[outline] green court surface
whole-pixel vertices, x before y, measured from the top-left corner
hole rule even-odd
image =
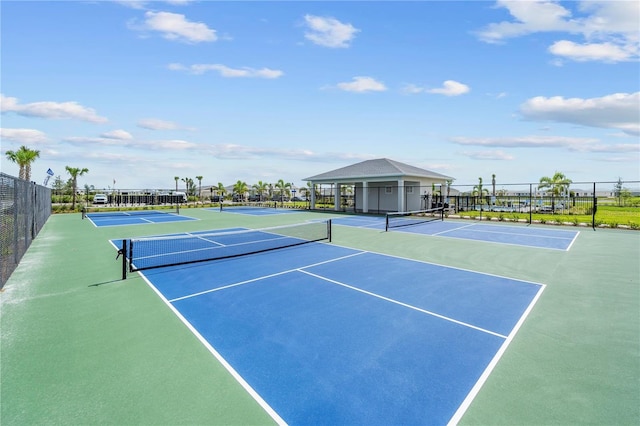
[[[316,219],[326,219],[332,214],[311,212],[264,216],[236,215],[194,208],[181,210],[181,214],[199,219],[195,221],[97,228],[78,214],[54,215],[47,222],[0,294],[1,322],[0,359],[0,425],[82,424],[141,425],[266,425],[275,422],[135,272],[122,282],[120,265],[109,239],[234,227],[259,228]],[[333,244],[545,284],[546,289],[460,421],[461,425],[565,425],[569,424],[640,425],[640,233],[635,231],[583,228],[569,252],[342,226],[334,226]]]

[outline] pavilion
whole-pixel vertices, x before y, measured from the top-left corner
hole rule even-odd
[[[409,211],[421,210],[430,207],[434,191],[444,196],[446,189],[455,178],[385,158],[364,161],[303,179],[311,184],[313,188],[320,188],[324,185],[330,185],[333,198],[334,210],[338,211],[342,209],[341,202],[342,187],[347,186],[353,187],[354,195],[354,211],[364,213],[374,212]],[[310,191],[310,209],[316,209],[316,191]]]

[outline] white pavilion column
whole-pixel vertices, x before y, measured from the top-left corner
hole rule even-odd
[[[405,195],[404,180],[400,178],[397,182],[398,190],[398,206],[397,211],[404,211],[405,199]]]
[[[315,193],[316,193],[315,189],[315,185],[313,181],[311,183],[310,203],[310,209],[313,210],[315,209]]]
[[[367,181],[363,181],[362,189],[363,191],[362,198],[362,202],[363,204],[362,209],[363,213],[368,213],[368,183]]]
[[[334,211],[340,211],[340,200],[341,188],[341,184],[335,182],[334,186],[335,190],[334,195]]]

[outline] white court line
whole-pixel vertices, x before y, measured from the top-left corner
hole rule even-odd
[[[486,230],[478,229],[480,230],[473,229],[472,232],[492,234],[509,235],[524,237],[541,238],[555,239],[562,240],[568,240],[568,237],[554,236],[547,235],[531,234],[520,233],[514,232],[506,232],[490,230]],[[444,232],[449,232],[448,230]],[[572,239],[573,241],[573,236]]]
[[[580,233],[580,231],[578,231],[567,248],[566,251],[569,251],[570,249],[577,239],[577,238]]]
[[[371,292],[334,280],[300,269],[299,272],[306,274],[325,281],[351,289],[386,301],[411,309],[451,322],[489,334],[505,339],[507,338],[507,336],[461,321],[420,308]]]
[[[395,258],[404,260],[442,267],[444,268],[469,272],[482,275],[495,277],[503,279],[541,286],[545,285],[543,284],[523,279],[514,278],[470,269],[459,267],[438,263],[401,256],[397,255],[393,255],[386,253],[376,252],[366,250],[365,253],[369,253],[377,255]],[[354,249],[347,246],[342,246],[332,243],[332,246],[335,246]]]
[[[288,425],[267,402],[246,381],[226,360],[196,329],[163,295],[147,278],[144,274],[140,273],[142,278],[154,291],[183,323],[222,365],[235,379],[271,417],[278,425]]]
[[[204,238],[199,238],[200,240],[205,241],[212,243],[218,244],[217,246],[203,247],[190,250],[182,250],[178,249],[178,251],[161,253],[147,256],[141,256],[136,258],[136,260],[147,259],[160,258],[173,255],[190,253],[203,252],[211,250],[216,250],[222,247],[233,247],[253,244],[261,242],[270,241],[282,240],[287,239],[292,237],[285,236],[274,238],[264,238],[266,239],[248,241],[240,243],[232,244],[227,245],[208,240]]]
[[[440,237],[450,239],[454,239],[462,241],[471,241],[488,244],[495,244],[518,247],[537,249],[549,250],[568,251],[573,242],[566,249],[562,248],[558,248],[536,245],[531,245],[514,242],[493,241],[482,239],[477,239],[465,237],[460,237],[448,235],[441,235],[450,232],[457,231],[461,229],[477,225],[479,224],[472,224],[461,227],[448,230],[433,234],[412,232],[400,230],[395,232],[432,237]],[[522,234],[525,236],[533,236],[541,238],[552,238],[538,235]],[[472,231],[475,232],[479,232],[496,233],[490,231]],[[505,233],[509,235],[516,235],[512,233]],[[563,231],[567,233],[572,231]]]
[[[505,352],[507,348],[514,338],[516,334],[528,316],[547,285],[542,285],[540,289],[527,308],[505,341],[501,346],[485,369],[476,383],[463,401],[447,424],[447,426],[453,426],[457,425],[474,399],[477,395],[493,370]]]
[[[325,264],[368,253],[378,254],[382,256],[394,257],[416,262],[437,265],[434,263],[385,254],[366,251],[359,251],[351,254],[262,277],[233,284],[223,287],[193,294],[170,300],[166,299],[158,289],[141,272],[140,275],[164,302],[200,341],[272,418],[278,425],[286,425],[286,423],[277,413],[210,344],[186,319],[173,305],[172,302],[224,289],[257,281],[266,278],[293,272],[300,272],[327,281],[412,309],[483,332],[505,339],[503,343],[468,394],[449,421],[447,425],[456,425],[460,420],[484,384],[538,300],[546,285],[524,280],[509,278],[510,280],[540,285],[540,289],[507,337],[506,336],[425,310],[379,295],[338,282],[303,270],[318,265]],[[466,271],[470,270],[443,265],[437,266]],[[475,271],[470,271],[482,275],[501,276]]]
[[[212,239],[206,238],[209,237],[213,238],[217,235],[197,234],[186,232],[185,232],[185,235],[196,238],[200,240],[215,244],[223,247],[226,245]]]
[[[286,274],[293,272],[299,271],[303,268],[308,268],[337,261],[367,253],[364,251],[354,253],[347,255],[316,263],[271,274],[232,284],[187,295],[169,300],[171,303],[182,300],[222,290],[258,281],[269,278]]]
[[[435,236],[462,229],[470,227],[475,226],[475,224],[469,224],[462,226],[447,230],[436,233],[431,235]]]

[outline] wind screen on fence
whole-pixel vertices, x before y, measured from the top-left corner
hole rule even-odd
[[[131,272],[155,268],[179,265],[241,256],[290,247],[308,243],[331,239],[331,220],[321,222],[311,222],[267,228],[224,232],[209,231],[201,233],[139,238],[129,240],[128,254],[129,270]]]
[[[28,181],[0,173],[0,275],[0,289],[5,284],[27,250],[51,214],[51,189]]]
[[[440,207],[436,208],[416,211],[404,212],[390,212],[386,214],[385,223],[385,231],[394,228],[410,226],[444,219],[444,208]]]

